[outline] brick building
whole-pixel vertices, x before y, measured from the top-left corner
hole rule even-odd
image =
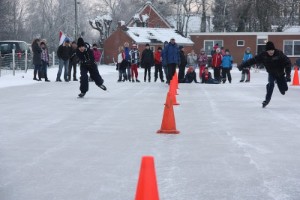
[[[231,33],[196,33],[190,34],[190,38],[194,43],[194,48],[196,53],[200,53],[200,49],[204,48],[209,56],[214,44],[218,43],[219,47],[224,47],[225,49],[229,49],[234,58],[234,63],[240,63],[242,60],[244,52],[246,47],[250,47],[252,51],[253,55],[264,51],[266,41],[272,41],[277,49],[282,50],[291,60],[293,64],[296,59],[300,57],[300,34],[295,32],[291,33],[283,32],[261,32],[257,33],[251,32],[233,32]]]
[[[151,49],[154,51],[159,47],[163,47],[163,43],[167,41],[169,42],[171,38],[174,38],[177,44],[180,45],[185,46],[188,51],[193,48],[194,43],[188,38],[184,37],[178,33],[157,10],[152,4],[151,2],[147,2],[124,26],[120,22],[116,31],[115,31],[105,40],[104,45],[104,63],[109,64],[115,61],[118,53],[118,47],[123,46],[126,41],[131,45],[136,43],[140,52],[144,51],[145,44],[149,44]]]

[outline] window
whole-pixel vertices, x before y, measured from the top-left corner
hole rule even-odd
[[[150,50],[152,50],[152,52],[155,52],[155,46],[150,46]]]
[[[204,48],[207,55],[210,56],[213,50],[213,47],[217,44],[219,45],[217,46],[221,48],[222,46],[223,48],[223,40],[205,40],[204,43]]]
[[[284,43],[284,53],[289,56],[300,56],[300,40],[285,40]]]
[[[243,40],[237,40],[237,46],[245,46],[245,41]]]

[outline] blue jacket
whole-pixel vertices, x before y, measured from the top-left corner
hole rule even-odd
[[[129,47],[125,47],[124,50],[125,55],[125,59],[130,62],[131,58],[130,55],[130,51]]]
[[[253,56],[251,53],[246,53],[245,51],[243,58],[243,62],[244,62],[254,57]]]
[[[233,57],[230,55],[224,55],[223,57],[221,66],[224,68],[227,68],[225,69],[232,67]]]
[[[175,64],[179,65],[180,63],[180,59],[179,48],[177,44],[175,42],[174,44],[170,43],[164,48],[164,49],[162,53],[163,53],[163,65],[171,64]]]

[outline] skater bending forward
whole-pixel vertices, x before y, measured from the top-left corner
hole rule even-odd
[[[268,83],[266,86],[267,93],[265,99],[266,100],[262,102],[264,108],[270,102],[272,95],[274,87],[276,81],[278,88],[281,94],[284,95],[288,88],[287,82],[291,82],[291,62],[289,58],[281,51],[275,48],[274,43],[270,41],[266,43],[266,46],[265,51],[261,53],[253,58],[246,61],[237,67],[240,71],[250,66],[258,63],[262,63],[265,67],[268,74]]]
[[[76,52],[76,54],[79,60],[80,66],[80,75],[81,73],[80,82],[80,89],[81,93],[77,96],[81,97],[85,97],[84,96],[88,90],[89,83],[88,79],[88,75],[87,73],[89,72],[92,79],[94,80],[95,84],[103,90],[106,90],[106,87],[103,85],[104,81],[99,73],[94,57],[93,52],[90,48],[89,44],[85,43],[83,39],[79,37],[77,44],[78,48]]]

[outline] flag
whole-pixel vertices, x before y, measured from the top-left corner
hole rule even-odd
[[[64,40],[66,39],[66,35],[61,31],[59,33],[59,45],[63,44]]]

